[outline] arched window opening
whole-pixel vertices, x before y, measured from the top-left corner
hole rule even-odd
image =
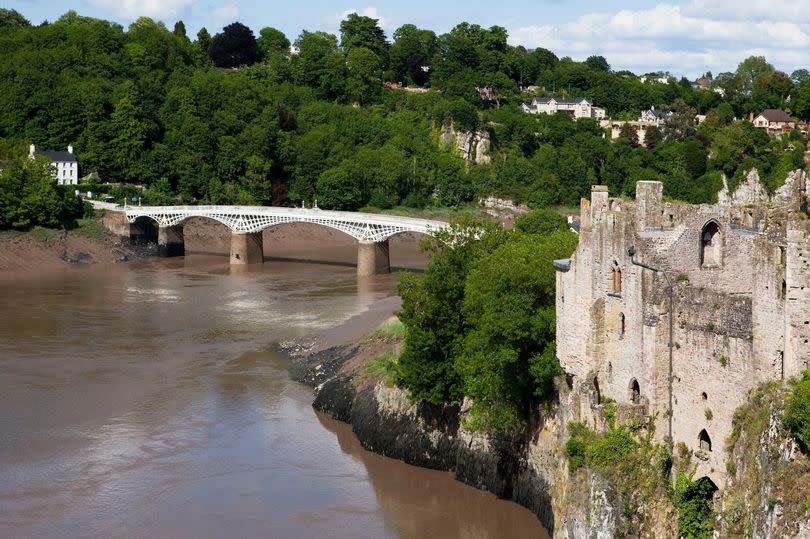
[[[618,263],[614,261],[614,264],[612,270],[612,293],[622,293],[622,274],[621,270],[618,265]]]
[[[785,299],[786,297],[787,288],[785,279],[783,279],[781,283],[780,298],[781,299]]]
[[[701,249],[700,256],[702,267],[715,267],[720,265],[721,261],[721,236],[719,227],[716,222],[710,220],[703,228],[701,232]]]
[[[638,382],[635,378],[630,381],[629,387],[629,393],[630,401],[634,404],[639,404],[641,398],[640,391],[640,387]]]
[[[706,401],[708,397],[706,392],[702,392],[701,396],[702,398],[702,400]]]
[[[704,428],[699,435],[699,450],[706,452],[712,452],[712,442],[707,432]]]
[[[621,339],[623,339],[625,334],[626,328],[626,319],[624,313],[620,313],[619,316],[618,331],[620,340]]]

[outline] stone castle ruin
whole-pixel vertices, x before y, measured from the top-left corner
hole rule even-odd
[[[662,183],[651,181],[637,182],[635,202],[610,198],[606,186],[593,186],[590,200],[582,199],[580,243],[570,259],[557,261],[557,354],[573,391],[582,397],[572,419],[587,422],[593,429],[605,428],[604,402],[617,401],[617,421],[644,421],[649,416],[654,417],[656,438],[692,452],[698,465],[696,477],[706,476],[721,488],[726,477],[725,442],[731,432],[734,411],[746,401],[748,391],[764,382],[789,378],[810,366],[810,220],[807,213],[808,183],[804,171],[791,172],[784,186],[769,198],[754,170],[734,193],[721,192],[718,205],[688,205],[662,202]],[[672,308],[670,313],[667,277],[672,281]],[[670,365],[670,323],[672,330]]]

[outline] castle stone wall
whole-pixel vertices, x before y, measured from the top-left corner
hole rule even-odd
[[[656,438],[668,442],[672,398],[672,445],[685,445],[697,458],[699,472],[721,486],[725,478],[724,443],[731,431],[734,410],[746,400],[748,391],[762,382],[795,376],[808,365],[810,350],[810,225],[802,209],[807,207],[804,173],[791,173],[791,187],[778,194],[775,205],[717,206],[663,203],[660,182],[638,182],[635,203],[610,198],[605,186],[594,186],[590,200],[582,200],[580,244],[568,262],[557,264],[557,351],[562,367],[576,386],[592,387],[591,418],[583,421],[597,427],[601,426],[599,398],[611,398],[637,415],[641,409],[655,418]],[[669,347],[669,291],[663,271],[673,282],[671,397]],[[627,250],[636,247],[635,261],[663,270],[658,272],[633,264]],[[711,450],[699,439],[704,429],[711,440]],[[757,177],[753,173],[744,187],[751,190]],[[633,395],[634,382],[638,384],[639,396]]]

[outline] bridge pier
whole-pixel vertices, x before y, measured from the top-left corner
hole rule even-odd
[[[360,240],[358,246],[357,271],[358,276],[366,276],[390,273],[389,241],[387,239],[379,242],[364,240]]]
[[[158,229],[158,254],[162,257],[166,257],[183,256],[185,252],[184,247],[183,225],[177,225],[175,226],[160,226]]]
[[[260,232],[248,233],[232,232],[231,237],[230,260],[230,265],[245,265],[250,264],[263,263],[263,236],[261,230]]]

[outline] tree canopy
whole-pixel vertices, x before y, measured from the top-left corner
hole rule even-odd
[[[545,50],[509,46],[505,29],[461,22],[443,35],[408,23],[395,30],[390,43],[376,20],[355,14],[345,17],[339,37],[323,31],[302,30],[291,47],[286,35],[271,27],[262,28],[257,40],[250,29],[237,21],[212,38],[204,27],[191,42],[180,20],[171,28],[147,18],[139,18],[128,27],[68,12],[53,23],[32,27],[8,10],[0,12],[0,138],[0,159],[17,156],[12,150],[33,143],[44,150],[73,144],[84,172],[97,172],[105,181],[137,183],[163,201],[167,193],[185,202],[298,204],[318,200],[322,207],[344,208],[459,205],[492,195],[539,207],[556,204],[576,206],[594,183],[607,184],[613,193],[632,196],[637,180],[661,180],[666,195],[696,202],[711,202],[722,173],[732,186],[754,166],[773,190],[788,166],[802,166],[803,139],[774,140],[737,120],[764,107],[785,107],[798,117],[810,117],[810,78],[798,69],[788,77],[757,56],[744,60],[737,69],[716,75],[711,84],[726,95],[680,82],[642,82],[630,72],[613,72],[606,58],[594,54],[581,62]],[[647,107],[669,108],[673,113],[662,131],[648,129],[642,146],[629,128],[613,143],[595,120],[524,113],[519,106],[537,96],[584,96],[616,117],[633,120]],[[698,127],[694,114],[706,114],[706,121]],[[463,152],[481,158],[478,163],[465,158]]]

